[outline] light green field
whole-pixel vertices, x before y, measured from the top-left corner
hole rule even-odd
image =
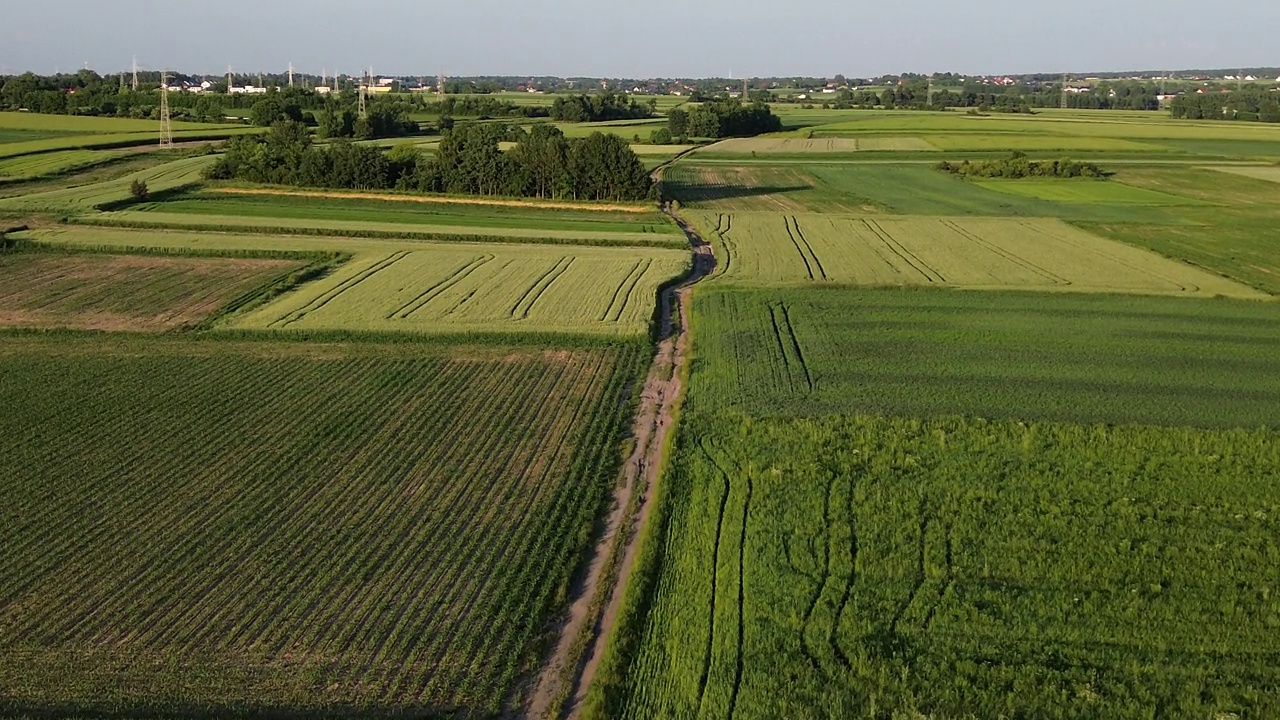
[[[460,332],[562,332],[576,334],[641,335],[648,331],[658,287],[683,273],[689,264],[689,252],[677,250],[420,242],[132,230],[109,228],[63,228],[18,233],[17,238],[78,247],[216,250],[340,251],[353,254],[353,259],[336,272],[233,321],[232,327],[306,330],[403,331],[421,333]]]
[[[987,189],[1014,195],[1056,202],[1117,204],[1150,206],[1173,205],[1198,205],[1205,204],[1193,199],[1126,185],[1120,182],[1086,179],[1081,180],[1039,179],[997,180],[972,180]]]
[[[1119,151],[1130,152],[1160,150],[1157,147],[1124,139],[1105,137],[1072,137],[1049,135],[979,134],[949,135],[945,134],[927,135],[929,143],[944,151],[1038,151],[1091,152]]]
[[[816,138],[770,137],[738,138],[720,141],[698,152],[699,157],[723,155],[739,155],[762,154],[768,155],[799,154],[833,154],[875,151],[935,151],[939,149],[923,138],[905,137]]]
[[[215,160],[212,156],[196,156],[182,159],[130,174],[114,180],[77,187],[72,187],[9,198],[0,201],[0,210],[55,212],[85,212],[130,199],[130,186],[134,180],[143,180],[152,194],[192,185],[201,181],[204,168]]]
[[[98,133],[106,133],[159,132],[160,124],[158,120],[44,114],[21,112],[0,112],[0,129],[34,130],[81,134]],[[242,125],[174,122],[173,127],[175,132],[183,130],[207,130],[242,127]]]
[[[1272,182],[1280,183],[1280,166],[1209,166],[1206,169]]]
[[[159,137],[158,132],[106,133],[58,136],[29,141],[0,144],[0,158],[14,157],[22,155],[72,149],[107,149],[117,147],[140,146],[154,143],[158,144]],[[221,140],[237,135],[261,133],[263,128],[236,126],[223,129],[187,130],[174,129],[174,139],[178,142],[214,141]]]
[[[1060,291],[1261,298],[1269,296],[1239,283],[1125,244],[1110,241],[1053,219],[955,218],[894,218],[824,214],[740,213],[726,214],[696,213],[696,222],[711,234],[720,263],[718,278],[735,284],[766,285],[825,283],[870,286],[945,286],[978,289],[1031,289]]]
[[[0,159],[0,181],[28,179],[67,171],[103,163],[122,156],[121,152],[86,150],[66,150]]]

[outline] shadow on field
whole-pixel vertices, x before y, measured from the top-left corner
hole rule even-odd
[[[670,196],[684,203],[701,201],[706,202],[731,199],[784,194],[808,190],[812,190],[811,186],[804,185],[782,186],[748,186],[717,184],[695,184],[666,181],[663,190]]]

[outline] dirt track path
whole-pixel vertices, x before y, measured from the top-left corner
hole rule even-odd
[[[688,320],[691,287],[712,272],[716,263],[712,250],[681,218],[671,214],[692,243],[694,258],[692,270],[679,284],[660,295],[661,313],[660,341],[641,396],[633,431],[635,450],[625,463],[603,534],[598,538],[583,586],[578,588],[554,651],[538,676],[526,716],[531,720],[578,717],[616,621],[657,489],[662,455],[674,426],[674,411],[684,395],[682,372],[688,360]]]

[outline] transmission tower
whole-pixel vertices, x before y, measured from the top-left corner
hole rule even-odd
[[[288,68],[288,79],[289,87],[294,87],[294,70],[292,62],[290,62]]]
[[[227,93],[230,94],[233,86],[233,69],[231,65],[228,65],[227,70]]]
[[[1061,109],[1068,109],[1068,92],[1067,87],[1068,79],[1068,75],[1064,73],[1062,80],[1062,88],[1060,104]]]
[[[173,148],[173,132],[171,122],[167,80],[167,71],[161,74],[160,131],[160,141],[159,143],[161,150]]]
[[[446,79],[443,73],[439,73],[438,76],[437,94],[438,98],[443,98],[445,94],[445,85]]]
[[[138,76],[138,67],[136,55],[135,57],[134,55],[132,65],[132,84],[131,88],[133,92],[137,92],[139,83]]]
[[[358,92],[358,117],[362,119],[367,118],[367,97],[369,90],[367,77],[363,70]]]

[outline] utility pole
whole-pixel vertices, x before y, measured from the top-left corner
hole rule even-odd
[[[160,149],[164,150],[173,148],[173,129],[172,131],[167,82],[168,76],[167,72],[162,72],[160,90],[161,94],[160,115]]]

